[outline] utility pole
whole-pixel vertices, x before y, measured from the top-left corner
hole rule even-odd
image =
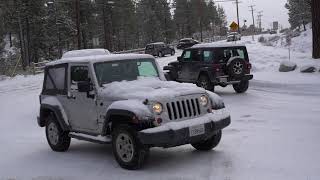
[[[263,11],[259,11],[258,14],[258,19],[259,31],[262,31],[262,18],[263,14],[262,16]]]
[[[237,14],[237,19],[238,29],[238,33],[241,34],[240,26],[239,13],[239,1],[237,0],[236,0],[235,4],[236,2]]]
[[[77,46],[80,51],[81,48],[81,39],[80,24],[80,0],[75,0],[75,6],[76,20],[77,36]]]
[[[250,10],[252,14],[253,24],[253,36],[252,37],[254,41],[255,28],[255,24],[254,13],[255,10],[252,8],[256,6],[255,5],[251,5],[251,6],[248,7],[252,10]]]

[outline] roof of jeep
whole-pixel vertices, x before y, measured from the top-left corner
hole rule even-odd
[[[232,44],[224,43],[226,44],[216,43],[205,43],[201,44],[198,44],[193,46],[187,49],[192,49],[207,48],[221,48],[236,47],[245,47],[245,45],[239,44]]]
[[[81,50],[77,50],[69,51],[63,54],[62,58],[67,58],[82,57],[86,56],[101,55],[107,55],[112,54],[106,49],[83,49]]]
[[[95,63],[111,61],[131,60],[134,59],[154,59],[154,57],[150,55],[144,54],[111,54],[109,55],[101,55],[87,56],[79,57],[63,58],[59,60],[53,61],[49,63],[46,64],[46,66],[52,66],[61,64],[72,63]]]

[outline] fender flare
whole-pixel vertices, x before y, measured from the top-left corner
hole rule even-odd
[[[199,73],[196,80],[197,82],[198,80],[202,74],[203,74],[207,75],[211,82],[214,82],[215,80],[215,76],[213,72],[207,67],[204,67],[199,69]]]
[[[128,110],[114,109],[109,109],[106,114],[105,119],[103,123],[102,135],[106,135],[110,129],[109,128],[110,126],[108,125],[112,124],[112,116],[116,116],[127,117],[123,120],[119,121],[119,122],[128,123],[137,124],[138,122],[138,120],[135,114],[135,113],[132,112]]]
[[[46,119],[45,119],[48,114],[46,113],[51,112],[55,115],[56,119],[58,122],[63,131],[69,131],[70,129],[69,125],[68,125],[63,117],[62,112],[59,106],[50,105],[46,104],[42,104],[40,107],[40,111],[39,124],[41,127],[44,127],[46,123]]]

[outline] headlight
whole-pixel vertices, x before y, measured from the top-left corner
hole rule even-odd
[[[154,103],[152,107],[154,112],[158,114],[161,114],[163,110],[162,104],[160,103]]]
[[[200,104],[205,107],[206,106],[208,105],[209,100],[207,96],[204,95],[200,97]]]

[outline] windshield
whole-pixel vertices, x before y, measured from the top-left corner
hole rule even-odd
[[[94,66],[98,82],[100,86],[116,81],[131,81],[136,80],[140,77],[159,77],[159,73],[158,72],[157,67],[153,59],[137,59],[133,60],[127,60],[111,62],[96,63]]]

